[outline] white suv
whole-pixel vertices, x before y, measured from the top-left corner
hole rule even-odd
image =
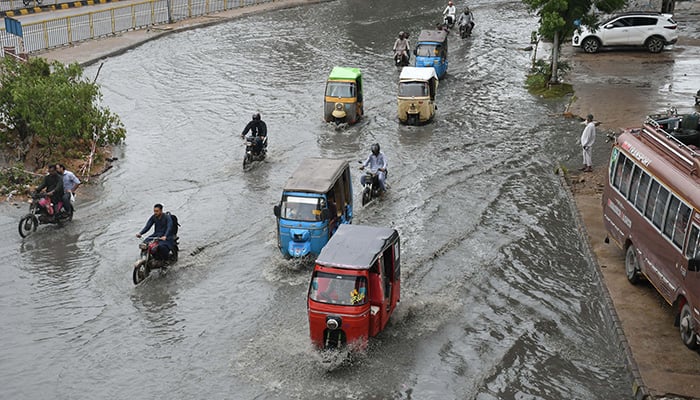
[[[581,47],[586,53],[596,53],[601,47],[614,46],[643,46],[653,53],[661,52],[666,45],[675,44],[678,38],[677,24],[672,18],[672,14],[664,14],[653,12],[631,12],[618,15],[601,24],[599,30],[593,30],[582,25],[573,35],[572,42],[573,47]]]

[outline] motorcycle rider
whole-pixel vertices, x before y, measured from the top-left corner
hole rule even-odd
[[[160,260],[167,260],[170,252],[174,248],[173,224],[172,220],[168,214],[163,213],[163,205],[159,203],[154,205],[153,214],[148,220],[146,224],[142,230],[136,234],[136,238],[141,238],[143,234],[147,232],[154,225],[154,232],[143,241],[148,243],[154,239],[160,239],[153,258]]]
[[[246,134],[250,131],[253,138],[255,138],[255,143],[254,150],[255,154],[260,154],[263,149],[263,139],[265,139],[267,135],[267,130],[265,122],[261,120],[261,113],[254,113],[250,122],[246,126],[241,135],[242,138],[245,138]],[[267,143],[265,140],[264,146],[266,149]]]
[[[469,8],[470,7],[466,7],[460,15],[457,21],[461,31],[462,27],[466,27],[467,34],[471,34],[474,24],[473,20],[473,16]]]
[[[387,170],[387,159],[383,152],[380,151],[380,145],[376,143],[371,146],[371,153],[366,160],[365,160],[360,168],[362,171],[365,167],[369,167],[370,171],[377,174],[378,180],[382,192],[386,191],[386,187],[385,183]],[[367,177],[364,174],[361,178],[361,184],[365,186]]]
[[[454,5],[453,1],[449,0],[447,6],[443,12],[444,19],[447,24],[452,25],[454,24],[456,15],[456,8]]]
[[[410,61],[410,45],[408,41],[408,34],[402,31],[400,32],[396,41],[393,47],[394,54],[395,58],[397,54],[401,54],[405,59],[407,63]]]
[[[62,178],[63,185],[64,189],[64,194],[62,198],[63,202],[63,207],[68,214],[73,213],[74,209],[72,200],[74,197],[75,192],[82,182],[77,178],[73,172],[66,170],[65,166],[59,163],[55,165],[58,173]]]
[[[45,189],[47,195],[49,195],[54,208],[53,214],[57,214],[61,209],[57,206],[62,199],[64,194],[63,180],[56,170],[56,164],[48,165],[48,174],[44,178],[42,183],[37,187],[35,192],[38,193]]]

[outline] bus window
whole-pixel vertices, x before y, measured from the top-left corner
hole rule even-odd
[[[635,203],[636,208],[640,211],[644,211],[646,203],[650,181],[650,176],[645,172],[643,172],[640,181],[638,189],[638,193],[636,198]]]
[[[630,189],[628,194],[628,198],[634,205],[637,193],[640,182],[640,178],[642,169],[636,166],[632,174]]]
[[[667,201],[669,196],[669,193],[667,189],[663,187],[660,187],[656,200],[654,208],[654,213],[652,219],[653,224],[658,228],[661,228]]]
[[[651,220],[653,214],[654,208],[660,185],[655,179],[651,184],[651,188],[649,193],[645,211],[645,215],[647,219]]]
[[[620,184],[620,190],[623,196],[623,197],[627,197],[629,189],[629,184],[631,179],[632,173],[632,169],[634,165],[631,159],[626,159],[623,170],[622,175],[622,180]]]
[[[698,255],[698,247],[699,243],[698,240],[700,229],[697,225],[692,225],[689,238],[688,243],[685,254],[687,258],[691,259]]]
[[[618,189],[620,189],[620,184],[622,177],[623,166],[625,162],[627,159],[623,154],[619,154],[614,175],[613,186]]]
[[[680,200],[675,196],[671,194],[671,197],[664,225],[663,233],[669,238],[673,237],[674,228],[680,204]]]
[[[675,224],[673,237],[672,239],[675,245],[680,249],[682,248],[685,235],[690,217],[690,208],[683,203],[681,203],[679,212]]]

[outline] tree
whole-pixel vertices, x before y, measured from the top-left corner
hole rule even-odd
[[[35,155],[33,160],[36,167],[42,167],[59,152],[75,157],[88,153],[93,145],[100,146],[116,144],[125,138],[125,129],[118,116],[114,114],[107,108],[99,105],[102,98],[98,85],[84,78],[82,67],[76,63],[65,65],[56,61],[49,63],[44,58],[32,58],[26,63],[6,56],[0,64],[0,139],[5,146],[16,149],[18,158],[24,162],[31,149]]]
[[[581,25],[594,26],[598,23],[596,16],[590,14],[590,10],[594,6],[600,11],[608,13],[618,10],[625,5],[626,0],[522,0],[529,8],[531,12],[535,12],[540,18],[540,24],[538,32],[541,36],[553,42],[550,83],[558,82],[557,66],[562,39],[570,37],[576,28],[575,21],[580,21]]]

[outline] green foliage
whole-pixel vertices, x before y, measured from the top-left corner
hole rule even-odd
[[[98,85],[84,78],[82,68],[76,63],[67,66],[55,61],[49,64],[44,58],[32,58],[26,63],[20,62],[10,57],[5,57],[0,65],[0,127],[0,139],[5,146],[16,149],[18,158],[24,161],[33,148],[36,167],[44,166],[46,162],[59,154],[72,153],[84,154],[89,152],[93,141],[99,146],[121,143],[125,136],[125,129],[118,116],[114,114],[107,108],[98,105],[102,98]]]
[[[549,98],[560,97],[573,92],[572,86],[567,84],[550,84],[552,67],[550,63],[544,60],[537,60],[526,79],[526,86],[530,93]],[[565,75],[570,69],[569,63],[563,61],[559,61],[558,66],[558,73],[560,77]]]
[[[540,23],[539,32],[541,36],[549,40],[553,39],[555,32],[559,32],[560,38],[567,38],[574,32],[575,28],[574,21],[579,20],[585,25],[594,26],[597,22],[595,15],[590,15],[591,8],[595,5],[601,12],[610,13],[623,8],[627,0],[522,0],[525,5],[527,5],[531,12],[535,12],[540,18]]]
[[[29,187],[38,184],[41,177],[24,170],[22,163],[9,167],[0,168],[0,195],[11,195],[9,194],[22,195],[27,194]]]

